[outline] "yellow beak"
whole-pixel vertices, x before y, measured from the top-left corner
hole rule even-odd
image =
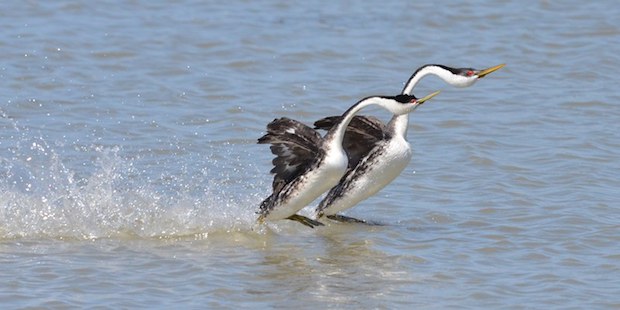
[[[500,69],[505,66],[505,64],[501,64],[499,65],[485,69],[482,70],[477,73],[478,77],[481,78],[495,71]]]
[[[421,104],[435,96],[441,92],[439,91],[437,91],[417,100],[417,103],[420,104]]]

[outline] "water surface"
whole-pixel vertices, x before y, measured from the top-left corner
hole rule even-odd
[[[471,1],[465,4],[381,2],[290,3],[277,1],[232,3],[117,1],[82,4],[60,1],[5,3],[0,11],[0,216],[0,302],[3,308],[45,307],[166,308],[244,307],[315,308],[620,308],[619,191],[620,116],[617,69],[620,65],[620,7],[614,1],[576,2]],[[258,203],[269,194],[271,154],[266,146],[254,144],[272,118],[286,116],[308,123],[326,116],[339,114],[360,98],[371,95],[395,95],[415,68],[427,63],[483,68],[506,62],[507,66],[467,89],[453,89],[432,77],[415,89],[419,97],[440,88],[444,92],[412,113],[409,134],[415,157],[402,175],[383,191],[349,211],[349,215],[385,224],[380,226],[334,224],[312,230],[295,223],[282,222],[254,227]],[[387,113],[371,108],[367,112],[387,119]]]

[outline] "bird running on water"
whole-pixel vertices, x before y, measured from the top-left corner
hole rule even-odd
[[[346,171],[348,164],[347,155],[342,145],[345,131],[351,120],[362,108],[373,105],[377,105],[386,109],[396,115],[406,114],[439,93],[435,92],[421,99],[409,94],[403,94],[395,96],[375,96],[362,99],[348,109],[323,137],[315,130],[297,121],[286,118],[276,119],[267,125],[267,133],[257,140],[259,144],[271,144],[270,150],[277,157],[272,160],[274,167],[270,172],[275,175],[272,185],[273,193],[260,204],[258,223],[283,219],[290,219],[311,227],[324,224],[296,213],[332,187],[337,184]]]
[[[347,171],[336,186],[331,189],[317,207],[315,211],[317,220],[325,216],[333,220],[344,222],[364,222],[364,221],[338,214],[375,194],[391,182],[404,170],[411,159],[412,153],[410,145],[406,139],[409,118],[408,114],[393,115],[387,126],[375,117],[367,116],[355,116],[350,123],[346,131],[343,144],[349,158]],[[424,76],[435,75],[454,87],[467,87],[472,85],[479,79],[505,66],[502,64],[482,70],[478,70],[470,68],[453,68],[442,65],[428,64],[417,69],[408,80],[402,92],[403,96],[411,93],[413,89]],[[315,122],[315,129],[331,130],[334,126],[340,122],[341,116],[331,116]]]

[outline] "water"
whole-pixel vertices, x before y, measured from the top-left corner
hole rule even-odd
[[[277,1],[232,3],[116,1],[81,4],[58,2],[7,2],[0,11],[0,131],[0,304],[4,308],[50,307],[181,308],[408,308],[620,308],[619,190],[620,117],[617,69],[620,64],[620,7],[613,1],[530,2],[512,1],[453,3],[385,1],[377,2],[290,3]],[[359,98],[375,94],[396,94],[414,69],[426,62],[483,68],[506,62],[507,66],[467,89],[453,89],[430,77],[415,90],[419,96],[441,88],[443,93],[414,112],[409,135],[415,158],[401,176],[385,190],[348,212],[352,216],[379,222],[385,226],[332,225],[311,230],[295,223],[282,222],[252,229],[258,202],[269,194],[271,155],[266,146],[254,144],[270,120],[283,115],[309,123],[324,116],[339,114]],[[385,118],[383,110],[366,111]]]

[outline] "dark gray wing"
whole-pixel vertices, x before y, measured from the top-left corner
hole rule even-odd
[[[356,115],[352,120],[346,130],[343,142],[343,146],[348,155],[349,161],[349,168],[355,167],[359,161],[369,153],[375,146],[377,142],[386,139],[387,131],[385,124],[375,117],[371,116],[366,116]],[[331,116],[319,120],[314,123],[315,129],[329,130],[336,124],[340,122],[342,116]]]
[[[272,160],[274,167],[270,172],[274,174],[273,187],[273,192],[278,192],[283,186],[291,181],[297,176],[305,171],[308,167],[319,154],[322,138],[317,131],[306,125],[295,120],[284,117],[283,118],[275,119],[267,125],[267,133],[262,137],[258,139],[258,144],[271,144],[270,150],[277,157]]]

